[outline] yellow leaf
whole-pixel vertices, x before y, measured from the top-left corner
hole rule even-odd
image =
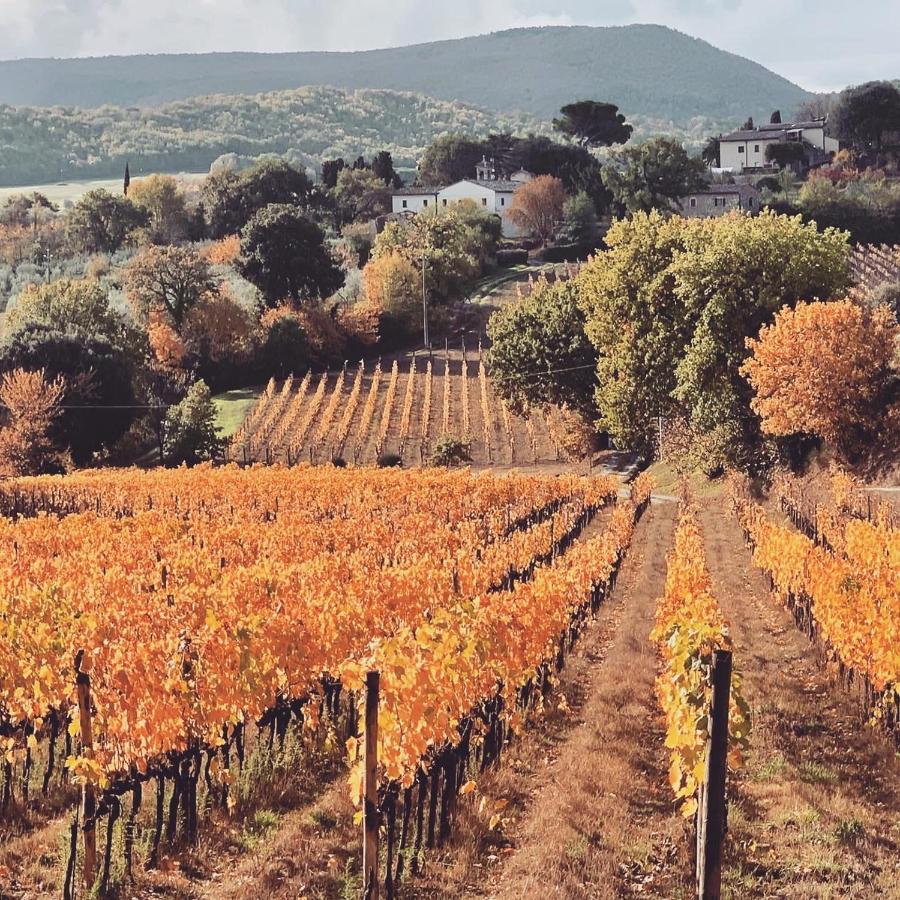
[[[465,795],[475,792],[477,789],[476,781],[470,780],[463,785],[460,789],[460,794]]]

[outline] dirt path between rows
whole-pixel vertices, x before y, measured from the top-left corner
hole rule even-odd
[[[567,663],[561,688],[570,709],[568,730],[526,736],[484,788],[487,794],[510,800],[502,833],[469,860],[465,878],[442,878],[439,885],[421,884],[416,897],[488,897],[494,900],[605,898],[637,895],[676,898],[684,894],[689,866],[685,828],[674,807],[666,781],[667,766],[660,715],[655,700],[656,655],[649,638],[656,600],[662,593],[665,575],[665,555],[671,544],[675,505],[654,505],[640,523],[611,598],[603,606],[597,621],[584,637],[579,654]]]
[[[826,900],[841,898],[900,898],[900,759],[884,735],[861,721],[853,700],[829,676],[806,637],[797,630],[789,614],[770,594],[764,576],[754,567],[737,523],[717,498],[705,500],[701,513],[709,566],[716,596],[731,626],[735,649],[735,666],[742,676],[744,693],[753,708],[753,732],[745,771],[737,778],[729,811],[730,847],[724,877],[726,896],[737,898],[769,897]]]

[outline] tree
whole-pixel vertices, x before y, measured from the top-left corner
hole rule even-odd
[[[382,332],[392,336],[410,336],[420,327],[422,316],[422,281],[420,271],[405,257],[397,251],[382,254],[369,262],[363,271],[366,300],[379,311],[382,322]]]
[[[392,205],[391,191],[379,177],[370,169],[345,169],[338,174],[334,194],[342,219],[346,221],[368,221],[391,211]]]
[[[65,395],[65,383],[59,378],[49,379],[44,370],[30,371],[18,368],[4,374],[0,383],[0,402],[6,410],[5,422],[0,429],[0,475],[13,476],[34,475],[62,470],[62,455],[52,439],[52,426],[61,413],[60,405]]]
[[[613,435],[619,446],[646,452],[654,445],[658,418],[683,419],[695,435],[716,437],[709,442],[727,455],[713,464],[742,461],[742,451],[758,438],[758,424],[750,409],[750,389],[739,370],[747,355],[745,341],[771,320],[777,310],[804,297],[828,299],[847,289],[849,251],[846,233],[804,225],[799,217],[790,218],[766,212],[754,218],[737,214],[708,219],[667,218],[656,212],[613,223],[605,239],[608,249],[595,255],[576,276],[579,300],[586,317],[586,331],[598,354],[596,400],[601,428]]]
[[[782,124],[781,110],[776,110],[771,113],[770,119],[770,124]]]
[[[781,168],[787,168],[793,165],[802,164],[807,160],[807,150],[804,144],[798,141],[779,141],[767,143],[765,151],[765,159]]]
[[[380,150],[373,158],[371,166],[372,171],[388,188],[397,188],[402,185],[402,181],[395,170],[391,153],[386,150]]]
[[[598,224],[597,217],[593,202],[587,193],[582,191],[566,200],[563,210],[563,223],[562,236],[565,241],[585,245],[592,244],[596,239]]]
[[[108,294],[97,280],[60,279],[47,284],[30,284],[25,287],[7,313],[4,324],[4,331],[8,334],[14,333],[30,323],[41,323],[56,331],[98,335],[116,345],[121,345],[127,327],[122,316],[110,307]]]
[[[184,320],[183,335],[187,346],[202,360],[218,369],[225,367],[232,369],[249,362],[254,350],[253,334],[256,323],[254,317],[224,289],[204,296],[189,310]]]
[[[219,238],[238,233],[255,214],[271,204],[286,204],[304,208],[310,203],[312,195],[312,184],[306,174],[283,160],[267,158],[239,174],[229,169],[207,177],[201,189],[201,198],[212,237]]]
[[[44,370],[49,379],[63,378],[66,385],[66,407],[54,423],[54,437],[60,445],[67,446],[76,465],[87,465],[95,452],[109,447],[123,435],[134,419],[134,365],[129,355],[98,336],[60,332],[46,325],[31,323],[15,333],[0,348],[0,372],[9,372],[19,368],[31,371]]]
[[[758,338],[747,341],[751,355],[740,369],[753,387],[752,409],[760,416],[763,431],[780,437],[801,434],[818,436],[845,452],[852,448],[862,435],[874,433],[887,408],[890,390],[898,375],[892,366],[900,333],[895,315],[885,307],[867,309],[848,301],[800,303],[794,308],[785,307],[776,314],[773,324],[761,328]]]
[[[131,261],[126,272],[126,283],[130,301],[145,322],[152,312],[165,311],[176,330],[180,329],[188,312],[203,298],[216,290],[217,280],[211,272],[208,261],[190,247],[167,246],[163,247],[149,247]]]
[[[199,379],[189,389],[184,399],[169,410],[163,425],[163,460],[168,465],[191,465],[215,459],[221,452],[225,442],[218,435],[219,430],[216,424],[217,413],[207,385]]]
[[[152,175],[135,181],[131,187],[129,200],[140,209],[145,211],[148,222],[148,238],[153,244],[171,244],[183,239],[188,231],[188,214],[186,208],[184,195],[174,177],[163,175]]]
[[[648,212],[654,209],[676,211],[678,200],[702,188],[705,183],[705,166],[700,158],[690,157],[679,142],[661,136],[621,151],[603,171],[603,180],[619,208],[629,213]]]
[[[576,410],[589,421],[595,419],[594,392],[596,377],[597,354],[585,332],[585,316],[578,304],[578,291],[572,282],[539,283],[535,290],[523,301],[503,307],[490,318],[488,328],[491,345],[488,358],[492,379],[498,392],[515,411],[522,413],[533,407],[554,404]]]
[[[434,216],[419,215],[406,222],[389,222],[376,239],[368,265],[383,255],[397,253],[403,257],[421,274],[423,263],[425,268],[425,284],[430,308],[434,305],[442,306],[464,297],[470,284],[483,273],[486,265],[495,257],[500,225],[499,217],[484,212],[473,203],[463,201]]]
[[[475,174],[475,167],[485,154],[485,148],[482,142],[458,134],[456,135],[445,135],[433,141],[425,151],[420,161],[417,176],[417,183],[424,185],[441,185],[454,183],[465,178],[472,178]]]
[[[83,253],[112,253],[118,250],[135,230],[147,224],[147,217],[145,212],[123,197],[117,197],[102,189],[94,189],[80,198],[68,215],[66,221],[66,237],[73,251]]]
[[[713,136],[708,139],[701,151],[701,158],[706,165],[712,168],[718,168],[720,165],[720,152],[721,140],[719,136]]]
[[[859,149],[880,152],[884,133],[900,129],[900,91],[890,82],[876,81],[849,88],[841,93],[830,123],[839,138],[852,144]]]
[[[254,215],[241,232],[241,257],[238,264],[239,271],[263,293],[271,306],[285,299],[297,301],[328,297],[344,284],[344,275],[327,251],[321,229],[294,206],[283,204],[271,204]]]
[[[574,139],[583,147],[602,147],[626,143],[631,136],[633,129],[631,125],[627,124],[625,118],[614,104],[590,100],[582,100],[562,106],[560,117],[553,119],[553,127],[562,134]]]
[[[516,226],[540,239],[545,245],[555,234],[562,220],[564,207],[567,197],[562,181],[550,175],[544,175],[536,177],[520,186],[514,194],[508,213],[509,218]]]
[[[299,374],[309,369],[312,363],[312,353],[308,336],[304,324],[295,312],[281,310],[279,315],[271,315],[277,311],[273,309],[264,323],[264,336],[260,350],[260,363],[264,374],[271,375],[282,379],[291,374]]]
[[[321,165],[321,176],[322,184],[328,189],[332,189],[336,186],[338,175],[345,169],[346,164],[343,158],[324,160]]]

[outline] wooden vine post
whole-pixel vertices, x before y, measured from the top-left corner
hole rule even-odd
[[[731,651],[717,649],[714,653],[712,672],[712,693],[705,779],[701,790],[698,821],[697,862],[697,892],[699,900],[718,900],[721,896],[721,876],[726,816],[726,784],[728,729],[732,659]]]
[[[378,848],[379,826],[377,768],[378,718],[380,675],[377,671],[371,671],[367,673],[366,682],[364,736],[364,790],[363,823],[363,894],[364,900],[378,900],[379,892],[379,874]]]
[[[83,878],[86,889],[91,890],[95,882],[97,869],[96,842],[96,799],[94,785],[89,779],[85,779],[82,788],[81,812],[84,854],[83,859]],[[84,758],[93,759],[93,745],[91,715],[90,676],[81,669],[85,650],[79,650],[75,658],[76,685],[79,710],[79,720],[81,740],[81,752]]]

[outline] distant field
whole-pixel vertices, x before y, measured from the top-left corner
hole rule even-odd
[[[90,190],[97,189],[103,189],[115,193],[121,192],[123,184],[122,177],[107,179],[61,181],[57,183],[38,184],[12,187],[0,187],[0,204],[4,203],[9,197],[13,195],[37,191],[43,194],[52,202],[61,206],[69,202],[74,202]],[[186,182],[198,182],[208,173],[173,173],[177,178],[182,179]],[[151,173],[133,174],[132,179],[137,180],[141,177],[146,177]]]

